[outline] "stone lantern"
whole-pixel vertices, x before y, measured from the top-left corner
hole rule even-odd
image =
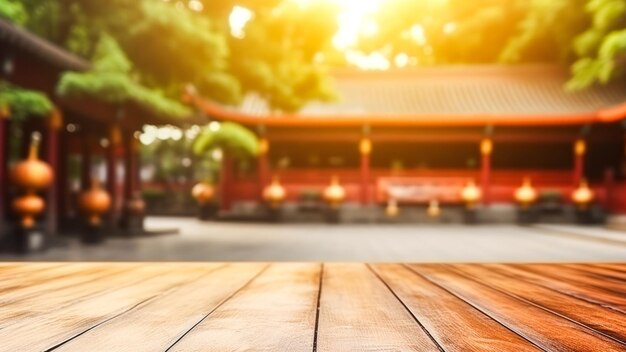
[[[576,205],[577,215],[577,220],[581,223],[587,224],[592,222],[592,215],[590,207],[591,203],[595,200],[595,195],[593,191],[589,186],[587,181],[584,179],[580,181],[579,186],[572,192],[571,197],[572,202]]]
[[[428,207],[426,211],[429,218],[434,219],[438,219],[441,215],[441,209],[438,200],[432,199],[429,203]]]
[[[390,198],[385,209],[385,215],[389,218],[395,218],[398,216],[399,212],[399,207],[397,201],[394,199]]]
[[[262,195],[264,200],[269,206],[269,216],[271,221],[279,221],[281,217],[281,207],[286,198],[286,192],[285,188],[281,185],[278,177],[274,176],[271,183],[267,186],[265,188]]]
[[[526,177],[523,181],[523,183],[515,192],[514,196],[516,201],[519,205],[518,212],[518,221],[521,223],[531,223],[534,219],[532,206],[536,201],[538,197],[537,191],[535,189],[532,185],[530,178]]]
[[[20,223],[17,229],[16,240],[19,251],[34,251],[43,249],[45,245],[45,236],[43,232],[36,228],[36,216],[40,215],[45,209],[45,201],[36,193],[47,188],[52,184],[54,176],[52,169],[48,164],[40,160],[38,156],[39,148],[41,141],[41,134],[35,131],[31,136],[31,141],[27,158],[13,166],[10,171],[10,182],[22,191],[22,195],[18,197],[13,201],[12,206],[13,210],[20,216]]]
[[[477,222],[476,206],[481,199],[482,195],[481,189],[477,187],[474,180],[469,180],[465,187],[461,191],[461,198],[465,205],[464,217],[465,223],[472,224]]]
[[[341,203],[345,200],[346,194],[344,187],[339,183],[339,179],[337,176],[333,176],[330,185],[325,188],[323,192],[323,199],[327,202],[328,206],[327,213],[327,221],[330,222],[335,223],[339,222],[340,216],[340,209]]]

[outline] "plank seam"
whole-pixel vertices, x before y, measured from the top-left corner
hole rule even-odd
[[[179,283],[176,284],[153,296],[147,298],[141,301],[125,310],[106,319],[84,330],[43,351],[48,352],[52,351],[90,331],[139,307],[140,306],[149,302],[161,296],[166,295],[180,287]],[[220,265],[188,281],[192,282],[210,274],[215,271],[226,266],[227,265]],[[131,284],[122,287],[128,287],[148,280],[160,275],[158,274],[136,281]],[[97,297],[102,293],[100,292],[93,295],[89,295],[89,297],[93,296]],[[65,307],[69,306],[72,304],[64,306]],[[169,270],[172,272],[175,270]]]
[[[108,318],[86,329],[47,349],[43,352],[49,352],[54,350],[71,341],[104,324],[123,315],[152,300],[159,296],[158,294],[147,298],[139,302],[123,311]]]
[[[243,285],[216,305],[216,306],[194,324],[187,330],[168,347],[164,352],[168,352],[197,326],[207,319],[210,315],[235,296],[247,287],[256,279],[269,268],[271,264],[267,264],[265,267],[258,272]]]
[[[482,280],[477,279],[458,268],[450,266],[446,266],[452,271],[464,277],[469,280],[490,288],[521,302],[532,305],[549,313],[573,323],[620,344],[626,346],[626,341],[619,339],[581,322],[562,314],[535,302],[506,291],[490,285]]]
[[[317,351],[318,338],[319,324],[320,312],[321,300],[322,290],[324,271],[324,263],[320,263],[320,275],[318,291],[317,299],[316,304],[316,313],[314,329],[313,346],[312,351],[315,352]]]
[[[549,352],[550,351],[541,344],[532,340],[523,334],[517,331],[509,325],[490,315],[485,311],[479,307],[472,303],[461,295],[454,292],[443,285],[433,280],[414,269],[406,264],[402,264],[412,272],[417,275],[436,286],[447,292],[469,306],[485,316],[499,324],[514,334],[518,336],[532,345],[545,352]]]
[[[564,278],[549,272],[543,271],[545,272],[539,272],[534,268],[532,268],[526,265],[520,267],[520,263],[513,266],[513,267],[517,268],[526,272],[536,275],[544,276],[556,280],[565,281],[571,284],[578,285],[582,284],[578,280],[573,280],[570,278]],[[623,291],[617,291],[611,288],[600,286],[594,283],[585,283],[583,284],[602,291],[605,291],[610,294],[619,296],[623,295]]]
[[[393,290],[376,271],[372,268],[370,264],[366,264],[366,266],[381,282],[391,293],[399,302],[424,332],[441,352],[446,352],[445,350],[434,337],[413,313],[400,297],[396,294]]]
[[[555,288],[533,280],[527,277],[515,273],[502,268],[492,267],[488,267],[481,263],[479,266],[496,272],[503,275],[512,275],[518,280],[555,292],[583,301],[587,303],[596,305],[622,314],[626,314],[626,312],[616,307],[611,306],[607,303],[589,298],[573,293],[563,290]],[[537,275],[531,272],[527,272],[531,275]],[[519,270],[523,270],[524,269],[513,267]]]

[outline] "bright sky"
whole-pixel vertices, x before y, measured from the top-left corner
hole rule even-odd
[[[413,63],[406,54],[400,53],[390,61],[383,53],[377,52],[366,54],[356,48],[357,41],[360,36],[375,35],[379,30],[378,25],[372,18],[386,0],[324,0],[332,1],[339,6],[338,22],[339,28],[332,41],[335,48],[344,52],[347,61],[363,69],[376,70],[388,70],[393,64],[397,67],[403,67]],[[229,20],[232,35],[241,39],[245,34],[245,24],[255,16],[250,10],[240,6],[236,6],[231,13]],[[417,24],[411,28],[410,35],[417,44],[429,49],[428,40],[421,25]],[[442,29],[444,33],[449,34],[455,31],[456,27],[455,23],[448,23]],[[289,0],[303,7],[320,0]],[[445,4],[448,0],[421,0],[437,5]]]

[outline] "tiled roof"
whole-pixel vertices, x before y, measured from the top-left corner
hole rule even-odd
[[[337,102],[325,103],[311,103],[297,114],[336,117],[343,115],[390,115],[397,116],[431,115],[516,114],[528,114],[553,115],[591,113],[626,102],[626,85],[620,84],[593,88],[578,92],[569,92],[564,89],[564,85],[568,78],[567,71],[560,67],[540,65],[542,66],[508,66],[448,67],[386,72],[340,71],[334,74],[335,84],[340,96]],[[258,95],[252,94],[247,96],[239,111],[254,115],[266,115],[270,113],[268,106]]]
[[[0,19],[0,42],[5,43],[12,47],[39,58],[60,70],[67,70],[86,71],[91,67],[89,62],[35,35],[20,27],[5,20]]]
[[[257,94],[248,94],[242,105],[235,108],[222,106],[206,101],[197,104],[214,117],[250,124],[308,124],[312,123],[351,124],[414,124],[418,125],[455,124],[506,124],[517,125],[565,123],[576,124],[613,121],[623,118],[626,110],[626,85],[618,83],[605,86],[598,86],[576,92],[569,92],[564,87],[569,77],[567,69],[561,66],[547,65],[520,65],[514,66],[493,65],[489,66],[447,66],[407,70],[375,71],[340,70],[332,73],[340,99],[331,103],[312,102],[296,113],[288,114],[272,112],[267,103]]]

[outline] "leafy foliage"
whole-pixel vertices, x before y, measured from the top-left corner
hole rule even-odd
[[[190,115],[191,111],[180,103],[167,98],[157,91],[149,89],[132,79],[132,65],[114,39],[107,35],[103,35],[96,49],[92,71],[84,73],[74,72],[65,72],[61,78],[58,87],[58,91],[61,96],[88,96],[111,103],[122,104],[133,102],[162,115],[182,118]]]
[[[205,126],[193,142],[193,152],[197,155],[204,155],[215,149],[220,149],[239,158],[244,159],[256,156],[258,152],[258,141],[255,134],[241,125],[231,122],[223,122],[219,124],[219,128],[215,128],[216,124]]]
[[[591,17],[591,26],[574,41],[574,48],[579,58],[572,67],[573,77],[567,87],[574,90],[587,87],[597,82],[608,83],[613,77],[622,75],[624,63],[626,56],[626,0],[589,0],[585,9]]]
[[[27,19],[27,15],[26,10],[23,6],[21,2],[17,0],[0,0],[0,18],[7,19],[15,23],[21,24],[25,23]]]
[[[29,16],[26,26],[38,34],[80,55],[91,58],[96,49],[94,45],[103,32],[109,33],[119,44],[133,65],[133,74],[140,77],[143,85],[157,90],[170,99],[178,99],[185,85],[193,84],[201,95],[226,104],[238,104],[246,92],[255,91],[267,98],[268,102],[277,110],[297,110],[309,100],[325,100],[333,95],[324,70],[314,63],[313,55],[331,40],[333,21],[327,16],[308,16],[303,12],[298,13],[290,0],[254,0],[202,1],[205,10],[195,11],[185,6],[185,2],[168,2],[152,0],[15,0],[23,4]],[[234,6],[247,6],[255,13],[244,41],[231,37],[227,21]]]
[[[18,121],[22,121],[30,116],[47,116],[53,111],[54,107],[51,101],[47,98],[45,94],[36,91],[23,89],[4,82],[0,81],[0,108],[7,106],[9,107],[12,120]]]

